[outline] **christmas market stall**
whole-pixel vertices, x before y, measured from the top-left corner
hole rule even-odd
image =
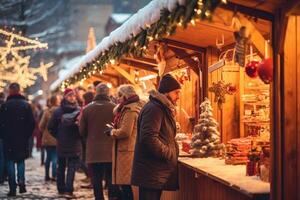
[[[286,4],[282,1],[266,1],[262,2],[237,0],[227,1],[211,1],[193,0],[189,1],[175,0],[162,1],[154,0],[127,20],[123,25],[114,31],[83,58],[72,72],[59,84],[62,89],[71,85],[100,77],[111,70],[124,80],[116,85],[126,82],[134,84],[146,96],[148,90],[156,87],[162,74],[170,73],[183,85],[177,112],[178,132],[176,138],[180,146],[179,171],[180,189],[176,192],[163,192],[162,200],[221,199],[297,199],[299,184],[293,185],[294,171],[300,181],[299,158],[299,131],[298,127],[300,108],[296,98],[300,93],[297,87],[299,70],[299,44],[299,16],[299,3],[295,2]]]

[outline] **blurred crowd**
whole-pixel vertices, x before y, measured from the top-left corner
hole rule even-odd
[[[113,93],[106,83],[96,82],[88,88],[78,87],[74,89],[66,88],[62,94],[53,94],[48,97],[44,106],[38,101],[29,102],[21,93],[19,83],[12,83],[9,87],[8,94],[0,93],[0,182],[8,181],[10,190],[7,196],[17,196],[17,187],[19,187],[19,193],[26,193],[25,170],[25,159],[31,157],[34,146],[40,154],[41,163],[45,168],[45,181],[52,181],[56,183],[58,193],[63,196],[73,196],[74,189],[73,185],[76,172],[83,172],[86,176],[86,185],[82,185],[82,189],[93,189],[96,200],[104,199],[103,191],[107,189],[109,199],[119,199],[130,200],[134,198],[132,185],[139,186],[139,199],[148,200],[160,199],[162,190],[174,190],[178,189],[177,170],[178,147],[175,140],[176,130],[176,124],[174,118],[176,114],[175,104],[179,98],[180,84],[170,75],[168,74],[162,77],[158,89],[150,91],[148,101],[141,100],[133,85],[128,84],[120,85]]]

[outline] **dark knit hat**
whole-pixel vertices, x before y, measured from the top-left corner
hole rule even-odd
[[[65,97],[73,93],[74,94],[75,94],[74,90],[70,88],[66,88],[64,91],[64,95],[63,96]]]
[[[167,93],[173,91],[177,89],[181,89],[180,83],[173,77],[169,74],[167,74],[163,76],[160,81],[158,91],[161,93]]]

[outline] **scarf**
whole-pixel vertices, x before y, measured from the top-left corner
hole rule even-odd
[[[122,114],[122,113],[124,106],[129,104],[134,103],[139,101],[139,97],[138,95],[134,95],[130,97],[121,103],[117,106],[116,114],[115,114],[113,122],[114,128],[117,128],[118,123],[119,124]]]
[[[149,91],[150,96],[150,100],[153,99],[154,99],[164,106],[165,107],[170,110],[171,113],[174,118],[176,115],[176,107],[164,94],[160,93],[159,92],[155,90],[150,90],[152,91]]]

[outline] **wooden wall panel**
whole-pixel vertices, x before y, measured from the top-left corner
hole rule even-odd
[[[207,65],[209,66],[213,64],[218,61],[218,54],[215,48],[209,47],[211,48],[207,48],[206,58],[207,60]],[[217,103],[214,102],[214,94],[210,92],[208,92],[208,97],[212,103],[213,113],[214,118],[219,122],[221,122],[221,112],[218,108]],[[217,81],[221,80],[222,76],[221,70],[217,70],[213,72],[208,74],[208,86],[211,86],[213,82],[219,82]],[[220,125],[220,132],[222,127]]]
[[[297,77],[297,85],[296,83],[297,89],[297,135],[297,170],[297,194],[298,195],[297,199],[300,200],[300,193],[299,195],[300,187],[300,16],[297,17],[296,18],[296,45],[297,49],[296,54],[297,61],[296,59]]]
[[[204,175],[197,173],[191,169],[187,167],[182,164],[179,165],[179,170],[180,190],[177,192],[169,192],[169,196],[163,195],[161,200],[230,200],[250,200],[251,198],[231,188]]]
[[[233,95],[226,95],[226,103],[223,104],[222,110],[219,109],[217,103],[213,101],[215,96],[213,92],[208,92],[208,98],[212,101],[213,113],[214,118],[218,121],[220,126],[219,130],[221,133],[222,142],[225,142],[233,138],[237,138],[240,136],[239,131],[240,131],[239,124],[239,103],[240,99],[239,90],[239,86],[240,74],[238,68],[229,66],[224,66],[224,67],[214,71],[208,74],[208,86],[212,86],[212,83],[216,83],[221,80],[225,80],[225,83],[230,83],[234,84],[238,88],[237,92]],[[208,48],[207,51],[208,67],[218,61],[218,57],[217,50],[212,48]]]
[[[240,136],[240,109],[239,105],[240,101],[239,85],[240,79],[240,75],[239,68],[235,68],[224,70],[222,73],[222,79],[223,79],[225,83],[230,83],[236,86],[237,90],[236,94],[230,95],[226,95],[226,101],[223,105],[222,110],[222,142],[225,143],[229,140],[235,138],[239,138]]]
[[[178,113],[176,117],[176,119],[180,124],[183,132],[190,132],[190,134],[193,130],[193,125],[189,118],[190,116],[196,119],[200,116],[196,116],[198,107],[198,92],[197,94],[198,88],[198,77],[196,73],[191,70],[190,72],[191,76],[190,77],[190,81],[185,81],[183,85],[182,86],[181,94],[180,95],[180,99],[178,103]]]
[[[299,92],[297,95],[297,61],[299,57],[297,59],[297,37],[300,33],[297,33],[297,17],[290,17],[288,22],[286,38],[285,37],[284,53],[285,51],[284,58],[284,113],[285,117],[284,126],[284,144],[283,151],[284,149],[283,158],[283,192],[284,190],[283,199],[297,199],[297,182],[300,182],[295,177],[298,171],[300,166],[297,169],[297,151],[299,154],[297,147],[297,118],[300,113],[297,113],[298,103],[300,103],[300,98],[297,103],[297,96],[299,96]]]

